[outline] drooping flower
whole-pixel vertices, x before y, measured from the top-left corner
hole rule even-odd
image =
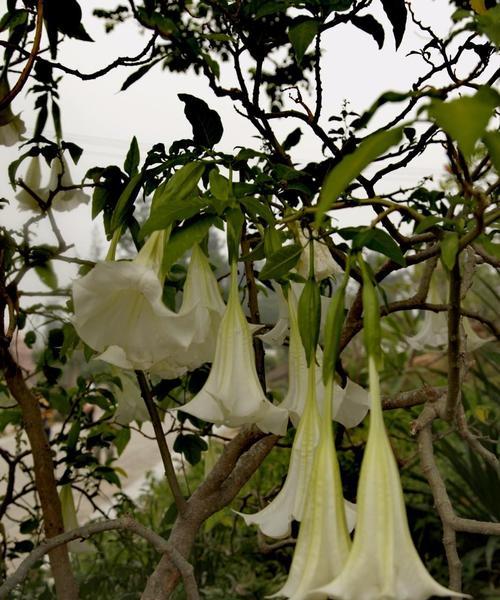
[[[224,424],[231,427],[235,427],[254,422],[262,431],[283,434],[286,430],[288,415],[286,411],[275,406],[266,399],[257,375],[250,329],[239,301],[237,271],[234,263],[231,270],[231,284],[228,303],[217,334],[215,356],[209,376],[204,386],[192,400],[182,407],[182,411],[218,425]]]
[[[79,527],[76,512],[72,489],[71,484],[67,484],[62,486],[59,494],[61,505],[62,518],[65,531],[70,531]],[[73,553],[89,553],[94,551],[94,546],[85,540],[72,540],[67,545],[69,551]]]
[[[369,433],[360,475],[357,499],[357,523],[352,548],[344,568],[338,577],[328,584],[313,591],[306,596],[309,600],[323,600],[331,597],[343,600],[426,600],[432,596],[463,597],[467,595],[448,590],[433,579],[424,566],[413,544],[408,525],[402,489],[398,469],[384,425],[380,395],[378,374],[375,359],[369,355],[370,390],[372,401]]]
[[[114,386],[115,397],[117,402],[117,407],[114,415],[114,419],[118,424],[127,425],[134,421],[141,423],[150,420],[149,414],[143,399],[138,385],[135,379],[129,373],[122,371],[119,375],[122,387]]]
[[[265,343],[271,346],[280,346],[284,343],[287,336],[289,328],[288,303],[283,293],[281,286],[278,285],[274,286],[278,307],[278,318],[273,328],[269,331],[263,334],[258,334],[255,336]]]
[[[260,511],[254,514],[241,514],[247,524],[256,524],[266,536],[278,538],[285,537],[290,534],[290,527],[292,520],[302,521],[307,494],[309,489],[314,455],[320,436],[320,419],[316,394],[316,368],[313,364],[306,372],[306,396],[304,400],[304,408],[300,418],[292,447],[289,466],[287,476],[282,488],[270,504]],[[346,502],[346,508],[350,530],[354,525],[355,515],[354,506]]]
[[[448,344],[448,328],[447,311],[436,312],[432,311],[425,311],[424,318],[419,332],[415,335],[407,338],[408,345],[417,351],[430,350],[446,347]],[[482,338],[475,333],[471,326],[468,318],[461,319],[465,341],[464,347],[467,351],[472,352],[484,344],[490,341],[492,338]],[[435,282],[431,282],[429,290],[429,299],[431,304],[441,304],[442,300]]]
[[[165,232],[154,232],[133,261],[106,261],[98,263],[89,273],[73,283],[74,324],[78,334],[85,343],[100,353],[99,358],[121,368],[128,369],[152,370],[158,365],[159,374],[167,378],[176,377],[184,373],[187,367],[176,360],[176,354],[186,350],[192,338],[189,326],[193,316],[187,311],[181,316],[167,308],[162,301],[162,283],[158,273],[165,240]]]
[[[52,208],[57,211],[61,212],[70,211],[80,204],[84,204],[89,201],[89,197],[82,189],[76,188],[75,189],[63,190],[58,191],[52,200]],[[49,191],[54,190],[58,187],[60,179],[60,185],[64,187],[71,187],[75,185],[72,179],[68,164],[63,154],[60,158],[54,158],[51,164],[51,169],[48,187]]]
[[[179,315],[193,315],[191,323],[192,338],[183,361],[191,371],[207,362],[212,362],[214,358],[217,333],[226,307],[222,298],[217,281],[206,256],[199,246],[194,245],[192,252],[183,292],[183,299]]]
[[[294,600],[303,600],[311,589],[326,584],[340,573],[347,560],[351,545],[346,518],[339,467],[334,445],[331,424],[331,410],[332,402],[327,402],[321,425],[320,439],[314,453],[311,476],[307,488],[303,516],[288,578],[285,584],[274,596],[285,596]],[[326,392],[328,399],[333,395],[333,380],[329,380]],[[345,507],[349,514],[351,529],[353,524],[354,510],[350,505]]]
[[[27,187],[35,193],[44,203],[48,202],[50,191],[56,189],[59,184],[59,177],[61,177],[61,185],[65,187],[70,187],[74,185],[65,156],[61,158],[54,158],[51,165],[50,180],[47,188],[42,187],[41,182],[42,174],[39,156],[34,156],[30,159],[24,182]],[[89,196],[80,189],[77,188],[69,190],[61,190],[54,195],[51,201],[51,208],[58,212],[65,212],[74,209],[77,205],[89,202]],[[29,210],[35,212],[40,212],[41,208],[36,199],[26,190],[23,187],[16,195],[19,204],[18,205],[21,210]]]
[[[288,410],[293,424],[297,427],[301,415],[304,409],[304,405],[307,394],[307,362],[299,331],[297,312],[297,300],[292,288],[288,293],[288,313],[290,330],[289,341],[288,376],[288,391],[280,406]],[[334,383],[336,401],[332,412],[334,420],[340,422],[347,428],[351,428],[359,424],[364,418],[369,408],[369,394],[362,387],[348,379],[346,387],[342,388]],[[316,393],[321,407],[323,403],[324,393],[324,387],[321,377],[322,355],[319,349],[317,355],[317,388]]]
[[[24,180],[24,182],[29,189],[43,200],[44,192],[41,187],[41,169],[39,156],[34,156],[30,159]],[[21,188],[19,192],[15,195],[18,202],[18,206],[20,210],[29,210],[37,212],[40,212],[40,207],[37,201],[28,191],[23,188]]]
[[[317,241],[313,244],[314,260],[314,269],[315,279],[319,281],[340,272],[340,267],[335,263],[327,246],[322,241]],[[299,240],[304,248],[302,252],[296,267],[298,272],[302,277],[307,278],[309,274],[310,262],[310,252],[311,244],[302,231],[300,229],[299,234]]]
[[[19,115],[14,115],[11,109],[10,104],[0,111],[0,145],[9,146],[13,145],[22,139],[22,135],[26,130],[25,125]],[[0,100],[6,97],[9,92],[9,87],[8,82],[4,79],[0,79]]]

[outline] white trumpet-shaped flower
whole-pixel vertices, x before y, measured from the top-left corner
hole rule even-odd
[[[281,286],[277,285],[274,287],[278,305],[278,318],[273,328],[269,331],[263,334],[258,334],[257,337],[270,346],[280,346],[284,343],[287,336],[289,328],[288,305],[287,301],[283,293]]]
[[[233,427],[254,423],[263,431],[283,434],[286,430],[288,415],[284,409],[275,406],[266,399],[257,375],[250,329],[239,301],[237,271],[234,263],[231,272],[231,284],[227,307],[222,318],[217,336],[214,362],[208,378],[202,389],[192,400],[182,407],[182,411],[218,425],[225,425]]]
[[[61,505],[62,518],[65,531],[70,531],[79,527],[76,512],[72,489],[71,484],[67,484],[62,486],[59,494]],[[88,553],[94,551],[94,547],[88,541],[72,540],[67,545],[69,551],[73,553]]]
[[[288,293],[288,312],[290,332],[289,339],[288,372],[288,391],[280,406],[288,410],[293,424],[297,427],[300,418],[304,409],[304,405],[307,394],[308,368],[304,348],[301,340],[298,323],[297,308],[297,298],[291,288]],[[335,383],[335,404],[332,411],[333,419],[341,423],[347,428],[351,428],[359,424],[365,417],[369,408],[370,401],[368,392],[348,378],[346,387],[342,388]],[[318,349],[317,356],[317,386],[316,393],[321,407],[323,403],[324,393],[324,387],[321,377],[322,354]]]
[[[306,597],[310,600],[322,600],[329,598],[344,600],[426,600],[432,596],[463,597],[467,595],[448,590],[433,579],[424,566],[414,546],[408,526],[402,489],[397,466],[385,428],[382,412],[377,368],[374,357],[369,356],[370,391],[372,400],[370,428],[359,480],[357,499],[357,524],[351,551],[342,572],[328,584],[311,591]]]
[[[42,187],[41,182],[42,174],[39,156],[33,156],[29,162],[24,181],[27,187],[42,200],[43,203],[48,202],[50,191],[56,189],[59,184],[59,176],[61,180],[60,184],[65,187],[70,187],[74,185],[66,159],[62,155],[62,158],[54,158],[51,165],[50,180],[47,188]],[[80,189],[77,188],[69,190],[61,190],[54,195],[51,201],[51,208],[58,212],[64,212],[74,209],[77,205],[89,202],[89,196]],[[35,212],[40,212],[41,208],[35,197],[23,188],[16,195],[19,204],[18,205],[21,210],[27,210]]]
[[[310,484],[315,448],[317,447],[320,435],[320,420],[316,395],[316,381],[315,366],[311,366],[305,375],[306,379],[306,392],[305,405],[297,429],[292,447],[289,466],[287,476],[282,488],[272,502],[256,514],[241,514],[247,524],[256,524],[266,536],[278,538],[285,537],[290,534],[290,527],[292,520],[302,521],[306,498]],[[350,529],[354,527],[355,514],[351,503],[346,503]]]
[[[41,187],[41,169],[39,156],[34,156],[30,159],[24,180],[25,185],[35,194],[43,199],[44,192]],[[29,210],[37,212],[41,209],[37,201],[26,189],[22,188],[16,195],[19,209],[24,210]]]
[[[52,208],[57,211],[61,212],[70,211],[80,204],[84,204],[89,201],[89,197],[82,189],[76,188],[75,189],[63,190],[58,191],[52,200]],[[60,158],[54,158],[51,164],[51,169],[48,190],[55,190],[60,185],[64,187],[71,187],[75,185],[72,179],[68,163],[62,154]]]
[[[25,125],[19,115],[14,115],[11,109],[10,104],[0,111],[0,145],[7,146],[11,146],[13,145],[22,139],[22,135],[26,130]],[[9,92],[9,87],[6,80],[2,79],[0,82],[0,100],[4,98]]]
[[[302,277],[307,278],[309,274],[310,258],[310,250],[312,245],[314,248],[314,272],[316,281],[320,281],[337,273],[341,272],[340,267],[335,263],[327,246],[322,241],[316,241],[312,244],[305,236],[302,231],[299,231],[299,240],[304,248],[302,252],[296,267],[297,271]]]
[[[303,516],[288,578],[285,584],[274,596],[285,596],[294,600],[303,600],[311,589],[326,584],[339,574],[347,560],[351,545],[344,506],[339,466],[333,441],[331,422],[331,402],[327,402],[322,420],[319,444],[315,449],[311,475],[307,491]],[[332,379],[327,386],[326,394],[330,398],[333,394]],[[351,521],[355,514],[353,505],[347,505]]]
[[[109,261],[100,262],[85,276],[73,283],[74,324],[79,337],[93,349],[102,353],[98,358],[124,369],[152,370],[158,365],[158,373],[165,377],[175,377],[187,371],[185,365],[176,360],[176,354],[186,350],[192,338],[190,327],[192,315],[187,311],[180,317],[162,303],[162,283],[159,278],[158,271],[165,241],[165,232],[155,232],[146,242],[135,260],[119,262]]]
[[[414,350],[420,351],[445,347],[448,345],[448,319],[446,311],[435,312],[431,311],[425,311],[424,318],[419,332],[415,335],[407,338],[408,343]],[[482,338],[475,333],[471,326],[468,318],[462,318],[461,321],[463,327],[465,350],[471,352],[475,350],[487,342],[491,341],[491,338]],[[439,292],[435,283],[431,282],[429,293],[429,299],[432,304],[441,304],[441,300]]]
[[[122,371],[119,375],[122,387],[115,386],[114,389],[117,406],[114,416],[115,421],[121,425],[127,425],[134,421],[141,423],[150,420],[149,414],[141,394],[140,389],[134,377],[128,373]]]

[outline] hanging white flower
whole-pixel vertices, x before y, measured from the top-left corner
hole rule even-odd
[[[9,105],[0,111],[0,145],[7,146],[11,146],[23,139],[22,135],[26,130],[25,125],[19,115],[14,115]],[[2,79],[0,82],[0,100],[7,96],[9,92],[9,87],[6,80]]]
[[[61,505],[62,518],[65,531],[70,531],[79,527],[75,506],[71,484],[67,484],[62,486],[59,494]],[[78,554],[94,552],[95,550],[94,546],[86,540],[72,540],[67,545],[69,552]]]
[[[324,600],[331,597],[346,600],[426,600],[432,596],[447,597],[463,597],[467,595],[448,590],[433,579],[424,566],[413,544],[408,525],[402,489],[398,469],[384,425],[381,404],[378,375],[375,359],[369,355],[370,390],[372,401],[369,433],[360,475],[357,498],[357,524],[351,551],[342,572],[328,584],[311,591],[305,597],[310,600]]]
[[[285,596],[294,600],[303,600],[311,589],[326,584],[340,573],[347,560],[351,544],[346,517],[346,510],[348,511],[351,530],[355,516],[354,506],[344,501],[339,467],[333,440],[330,409],[332,403],[328,401],[321,425],[320,440],[314,452],[311,477],[306,489],[306,496],[303,515],[288,578],[285,584],[274,596]],[[330,380],[326,394],[330,399],[333,391]]]
[[[41,168],[39,156],[34,156],[30,159],[24,180],[26,186],[42,199],[46,192],[41,187]],[[15,195],[18,202],[18,208],[21,210],[28,210],[36,212],[40,212],[40,207],[37,201],[28,191],[23,188],[21,188],[19,192]]]
[[[287,476],[282,488],[270,504],[260,511],[254,514],[241,514],[247,524],[256,524],[265,535],[276,538],[287,537],[290,533],[290,527],[292,520],[301,521],[309,488],[315,449],[318,444],[320,431],[320,418],[317,404],[315,367],[311,366],[306,373],[306,397],[303,401],[305,405],[299,422],[292,447],[289,466]],[[352,504],[346,502],[350,530],[354,525],[355,515]]]
[[[320,240],[314,240],[313,246],[314,248],[314,272],[316,281],[320,281],[341,272],[341,269],[333,259],[329,250],[325,243]],[[300,229],[298,234],[300,243],[304,247],[296,267],[297,271],[302,277],[307,278],[309,274],[310,256],[310,252],[311,244],[309,240]]]
[[[263,334],[255,335],[263,342],[271,346],[280,346],[284,343],[287,336],[289,328],[288,305],[286,298],[284,296],[281,286],[275,284],[274,288],[278,305],[278,318],[276,323],[271,330]]]
[[[76,188],[69,190],[61,190],[55,195],[52,201],[52,207],[55,211],[62,212],[70,211],[80,204],[88,203],[90,197],[81,189]],[[64,156],[59,157],[52,159],[50,177],[48,187],[49,191],[57,189],[60,180],[60,185],[64,187],[70,187],[75,185],[72,179],[68,164]]]
[[[159,364],[159,371],[166,377],[175,377],[185,373],[187,366],[176,360],[176,354],[185,351],[193,338],[189,326],[193,316],[187,310],[181,317],[166,307],[162,301],[163,287],[158,275],[165,239],[165,232],[155,232],[150,237],[134,261],[101,261],[86,275],[73,283],[74,326],[81,339],[93,349],[102,353],[99,358],[124,369],[152,370]]]
[[[432,311],[425,311],[424,318],[420,327],[420,331],[414,336],[408,337],[407,340],[409,346],[418,351],[431,350],[447,347],[448,343],[448,328],[447,311],[436,312]],[[463,327],[464,339],[464,350],[471,352],[488,342],[491,341],[491,338],[482,338],[475,333],[470,324],[469,319],[462,318],[461,323]],[[441,304],[441,298],[436,283],[432,282],[429,289],[429,299],[431,304]]]
[[[286,411],[275,406],[267,400],[260,384],[256,370],[251,333],[239,300],[236,264],[231,268],[231,285],[227,306],[218,331],[214,361],[207,381],[198,394],[180,410],[210,422],[231,427],[254,423],[263,431],[282,434],[286,431],[288,416]]]
[[[127,425],[134,421],[141,423],[150,420],[150,417],[144,401],[141,395],[140,389],[134,377],[123,371],[118,374],[123,387],[115,386],[113,388],[114,393],[117,403],[117,407],[114,416],[114,420],[121,425]]]

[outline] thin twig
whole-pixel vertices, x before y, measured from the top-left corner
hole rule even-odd
[[[43,0],[38,0],[37,7],[37,17],[35,29],[35,34],[32,48],[27,61],[21,73],[17,82],[7,95],[0,100],[0,111],[10,105],[13,100],[20,92],[24,86],[28,78],[39,50],[42,32],[43,20]]]
[[[164,468],[167,481],[174,497],[175,503],[180,515],[185,513],[187,504],[180,488],[172,461],[170,451],[166,442],[161,421],[146,378],[142,371],[136,371],[137,380],[145,403],[152,422]]]

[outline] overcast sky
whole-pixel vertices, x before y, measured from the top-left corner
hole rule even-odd
[[[183,113],[183,106],[176,94],[182,92],[199,96],[220,112],[226,130],[219,148],[230,151],[237,145],[256,146],[254,132],[244,119],[236,114],[230,101],[215,98],[202,79],[192,74],[172,74],[156,66],[143,78],[125,92],[118,91],[131,70],[122,67],[95,81],[82,81],[66,74],[60,87],[64,140],[76,142],[85,149],[78,166],[72,169],[76,179],[82,176],[89,167],[122,164],[132,136],[136,135],[144,154],[153,143],[162,142],[168,147],[175,139],[190,137],[191,129]],[[362,112],[383,92],[389,90],[406,90],[424,68],[420,59],[406,54],[422,44],[424,37],[409,24],[402,46],[396,51],[387,18],[381,11],[378,16],[386,30],[386,43],[380,51],[372,38],[349,25],[342,25],[324,35],[323,73],[325,82],[324,125],[331,114],[338,113],[345,99],[349,99],[352,110]],[[116,0],[86,0],[80,2],[84,11],[84,24],[95,43],[67,40],[62,46],[57,60],[83,72],[92,72],[106,65],[119,56],[134,56],[146,45],[149,33],[142,33],[134,22],[124,23],[107,36],[104,31],[104,23],[91,15],[95,7],[112,8],[117,4]],[[89,245],[101,236],[99,223],[90,224],[90,207],[81,207],[78,211],[60,217],[63,228],[75,244],[77,253],[82,256],[88,255]],[[451,9],[445,0],[418,0],[413,7],[418,15],[439,32],[445,33],[449,26]],[[428,154],[391,180],[391,184],[405,186],[430,173],[442,173],[444,162],[435,154]],[[21,112],[30,134],[37,116],[32,107],[32,97],[22,93],[14,102],[14,112]],[[305,136],[293,159],[305,162],[320,156],[316,142]],[[3,169],[17,154],[17,149],[0,147],[0,163]],[[0,212],[2,222],[12,224],[22,221],[13,208]],[[13,200],[13,193],[4,177],[0,182],[0,195]],[[284,136],[298,125],[290,120],[280,130]],[[228,73],[223,70],[222,83],[229,86]],[[367,212],[360,219],[369,222],[370,216]],[[49,123],[46,136],[52,131]]]

